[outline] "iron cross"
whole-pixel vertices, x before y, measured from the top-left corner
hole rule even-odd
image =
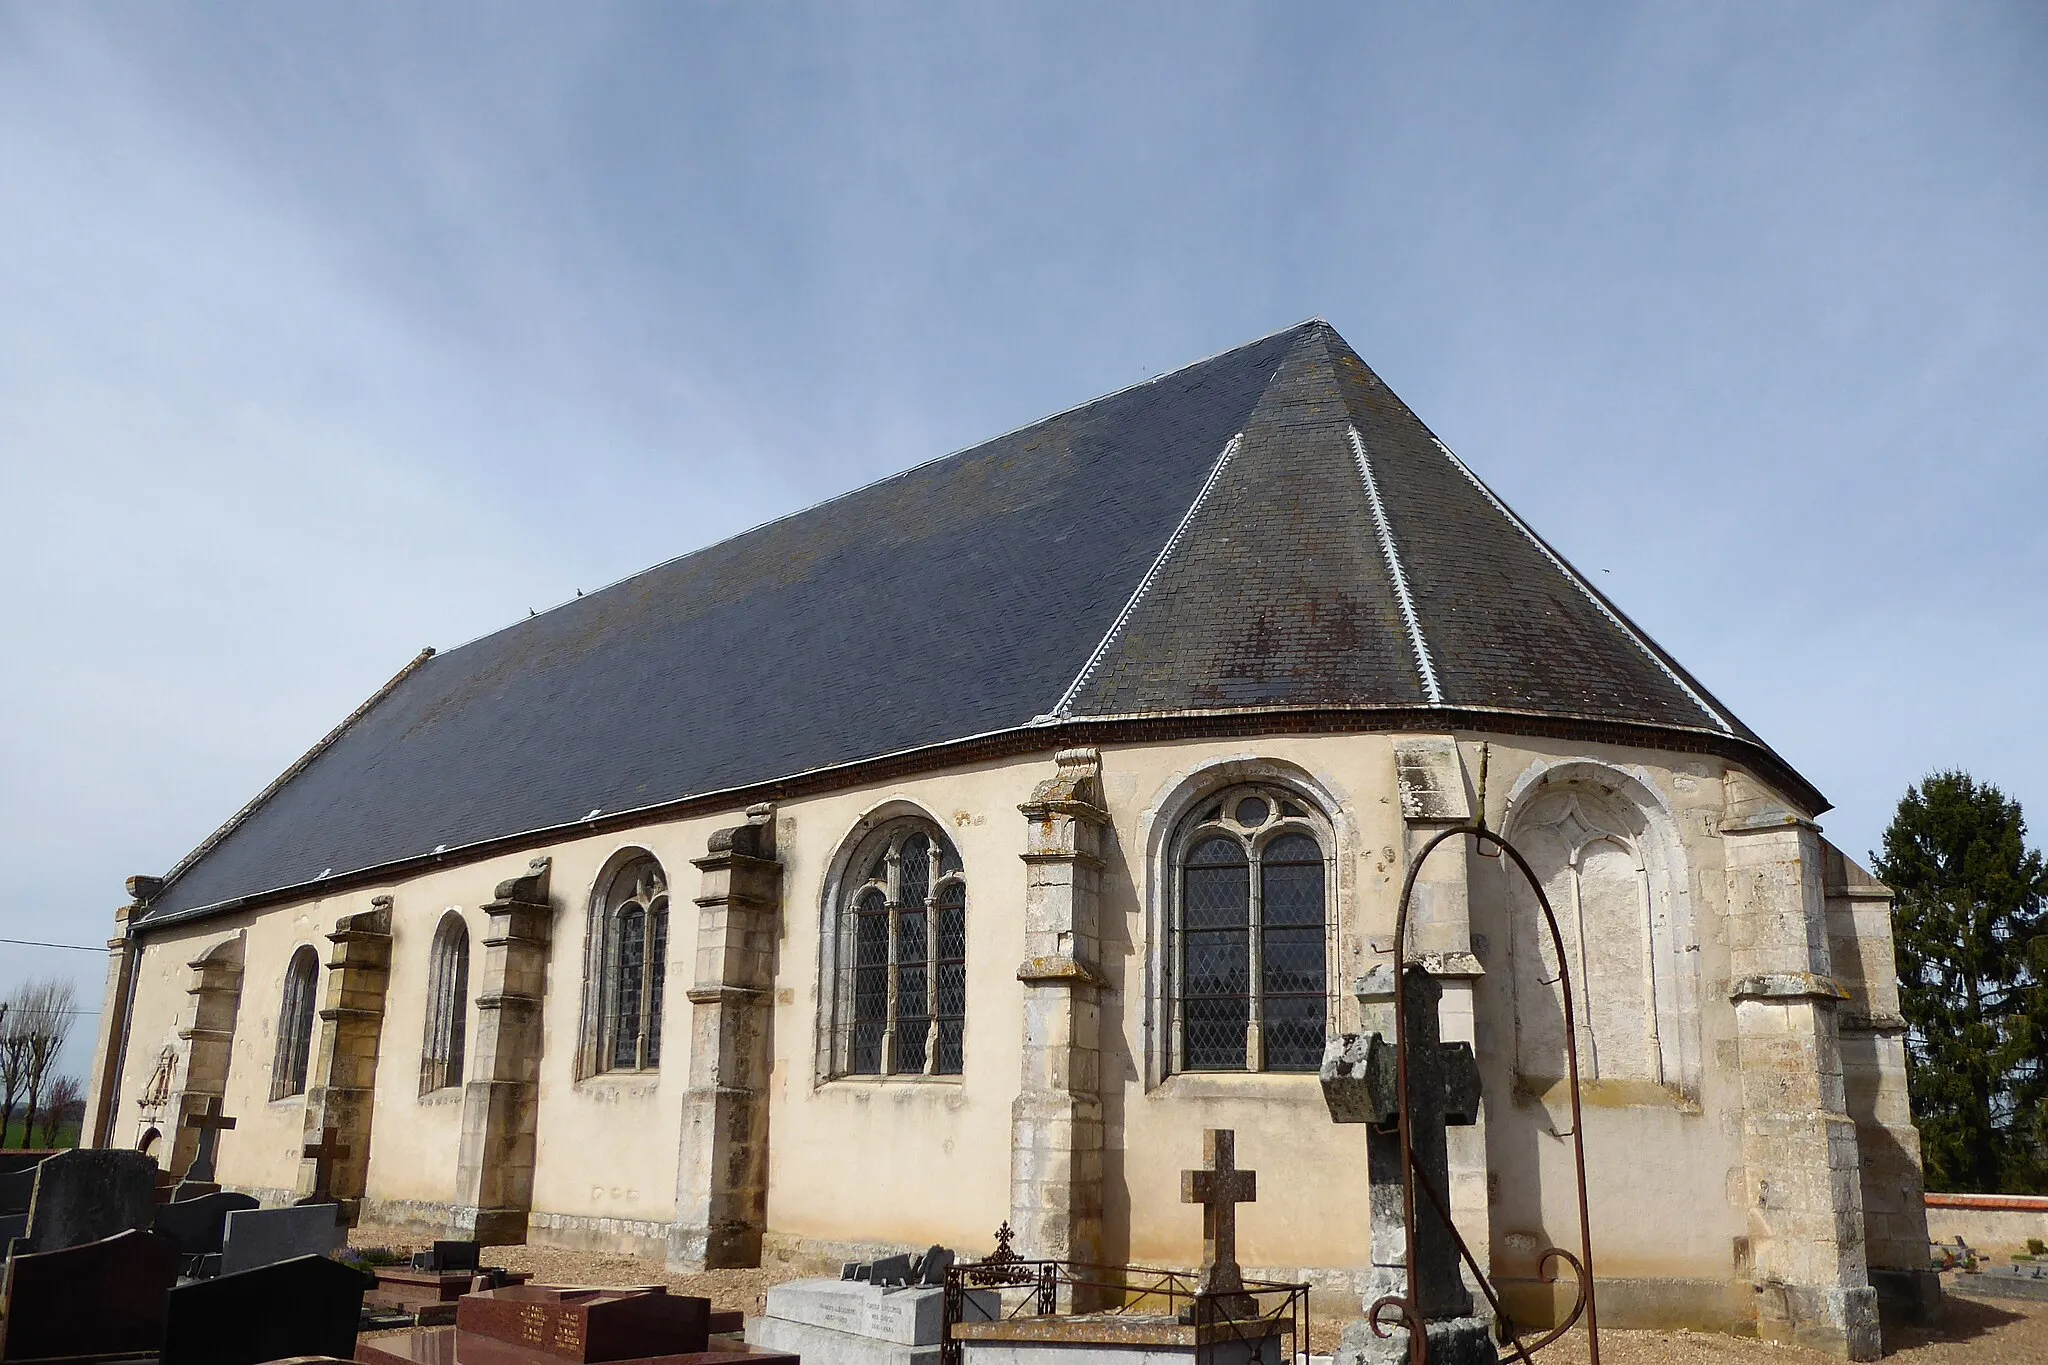
[[[183,1178],[190,1181],[207,1182],[213,1181],[218,1132],[235,1128],[238,1120],[221,1114],[222,1104],[219,1095],[208,1096],[204,1111],[185,1115],[183,1126],[199,1131],[198,1149]]]
[[[1234,1130],[1207,1129],[1204,1133],[1204,1157],[1208,1169],[1182,1171],[1182,1202],[1203,1206],[1204,1252],[1200,1289],[1204,1294],[1242,1294],[1243,1286],[1235,1248],[1236,1204],[1256,1201],[1256,1172],[1236,1169],[1234,1156]]]

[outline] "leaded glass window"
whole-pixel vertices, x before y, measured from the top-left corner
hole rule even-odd
[[[459,913],[452,911],[445,915],[433,939],[427,1018],[422,1055],[421,1094],[462,1084],[465,1057],[469,939],[465,922]]]
[[[307,1083],[317,991],[319,962],[316,950],[308,944],[296,950],[288,965],[281,1004],[271,1090],[272,1100],[305,1093]]]
[[[843,896],[838,935],[837,1039],[834,1060],[835,1073],[859,1075],[959,1075],[964,1061],[966,890],[959,855],[936,829],[923,821],[905,820],[881,828],[862,843],[850,865],[849,886]]]
[[[1168,957],[1174,1070],[1315,1071],[1320,1066],[1327,1026],[1328,860],[1326,831],[1297,798],[1273,790],[1246,787],[1231,790],[1202,803],[1178,839],[1177,881]]]
[[[665,877],[658,863],[649,857],[628,865],[615,876],[605,901],[603,957],[605,986],[601,1007],[600,1061],[609,1070],[652,1070],[659,1066],[667,942],[668,898]]]

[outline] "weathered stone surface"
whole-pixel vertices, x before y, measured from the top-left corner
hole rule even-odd
[[[889,1291],[875,1285],[845,1280],[815,1279],[792,1282],[768,1290],[765,1318],[827,1329],[856,1337],[908,1346],[937,1345],[943,1338],[944,1292],[942,1287],[918,1287]],[[969,1290],[965,1315],[1000,1312],[999,1296],[988,1290]],[[774,1342],[762,1342],[780,1349],[794,1349]],[[750,1325],[748,1341],[754,1340]]]
[[[76,1246],[149,1226],[154,1214],[157,1165],[142,1153],[115,1149],[85,1149],[57,1153],[37,1165],[26,1235],[32,1251],[45,1252]]]

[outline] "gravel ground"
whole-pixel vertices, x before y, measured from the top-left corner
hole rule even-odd
[[[1887,1333],[1887,1360],[1912,1365],[2048,1365],[2048,1303],[1979,1299],[1951,1294],[1945,1302],[1943,1326],[1935,1330],[1900,1330]],[[536,1282],[556,1284],[657,1284],[710,1299],[717,1309],[740,1309],[751,1316],[763,1311],[767,1288],[795,1277],[782,1270],[717,1271],[699,1275],[671,1275],[658,1261],[536,1246],[489,1248],[486,1263],[533,1274]],[[1604,1365],[1835,1365],[1839,1357],[1717,1334],[1606,1329],[1601,1333],[1601,1358]],[[410,1253],[427,1243],[392,1230],[367,1225],[351,1232],[350,1243],[358,1247],[380,1246]],[[1590,1365],[1583,1333],[1576,1333],[1540,1353],[1540,1365]],[[1312,1349],[1322,1355],[1333,1349],[1342,1324],[1326,1317],[1312,1321]]]

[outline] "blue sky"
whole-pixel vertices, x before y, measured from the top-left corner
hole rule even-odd
[[[2048,19],[2038,5],[600,5],[47,5],[0,2],[0,611],[0,847],[9,873],[0,936],[102,942],[127,873],[163,871],[424,645],[450,646],[692,547],[1314,314],[1325,316],[1479,474],[1838,804],[1822,823],[1854,855],[1871,848],[1903,787],[1937,765],[1962,765],[2028,803],[2048,843],[2048,251]],[[99,959],[0,945],[0,982],[61,969],[97,1000]]]

